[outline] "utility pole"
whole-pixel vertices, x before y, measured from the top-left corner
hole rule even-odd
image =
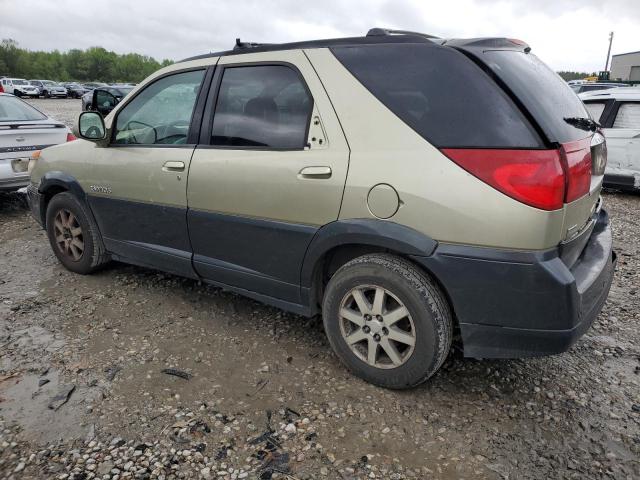
[[[608,50],[605,67],[604,71],[608,71],[610,56],[612,44],[612,41],[614,36],[614,32],[610,32],[609,37],[609,45]]]

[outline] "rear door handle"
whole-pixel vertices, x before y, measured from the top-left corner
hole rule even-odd
[[[327,179],[331,177],[332,171],[330,167],[326,166],[311,166],[303,168],[298,175],[300,178],[317,179]]]
[[[184,162],[180,161],[169,161],[165,162],[162,169],[166,172],[178,172],[183,171],[185,170],[185,166]]]

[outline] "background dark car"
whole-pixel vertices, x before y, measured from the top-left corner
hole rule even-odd
[[[107,87],[110,85],[109,84],[101,82],[86,82],[88,83],[83,83],[82,86],[86,89],[84,90],[90,91],[95,90],[93,89],[103,87]]]
[[[67,82],[62,85],[67,89],[69,97],[74,98],[80,98],[86,93],[90,91],[90,90],[86,88],[82,85],[78,83],[72,82]]]
[[[134,88],[132,87],[115,87],[108,86],[98,88],[86,93],[82,97],[82,111],[92,110],[96,110],[95,105],[100,103],[102,106],[99,110],[101,113],[106,114]],[[103,100],[99,100],[102,96]]]

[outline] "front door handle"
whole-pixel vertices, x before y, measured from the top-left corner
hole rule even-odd
[[[303,168],[298,175],[300,178],[317,179],[327,179],[331,177],[332,173],[332,169],[327,166],[311,166]]]
[[[162,169],[166,172],[180,172],[185,170],[185,166],[184,162],[180,161],[168,161],[166,162],[165,162]]]

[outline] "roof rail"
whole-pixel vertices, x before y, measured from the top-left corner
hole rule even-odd
[[[367,33],[366,37],[375,36],[382,36],[398,34],[409,35],[413,35],[418,36],[429,39],[439,39],[440,37],[428,34],[418,32],[403,30],[398,30],[382,28],[371,28]]]
[[[265,46],[274,45],[272,44],[263,43],[247,42],[243,42],[239,39],[241,38],[236,38],[235,44],[233,48],[233,50],[243,49],[248,48],[253,48]]]

